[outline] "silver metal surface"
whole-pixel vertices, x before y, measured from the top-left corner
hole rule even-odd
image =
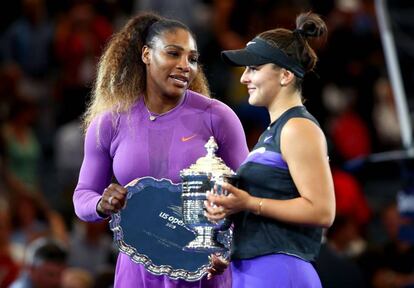
[[[211,137],[205,146],[207,151],[207,155],[198,159],[196,163],[185,169],[180,172],[182,183],[182,198],[183,220],[186,226],[195,233],[196,238],[185,246],[183,249],[187,251],[220,252],[225,252],[230,249],[217,240],[220,235],[220,231],[224,231],[230,229],[229,221],[225,219],[217,222],[210,222],[204,214],[204,201],[206,201],[206,192],[221,194],[226,193],[221,188],[220,183],[225,182],[233,183],[236,178],[234,172],[225,164],[223,160],[215,155],[218,146],[213,137]],[[231,242],[231,233],[227,233],[225,237],[230,237],[226,242]],[[214,185],[218,184],[216,193],[214,190]]]

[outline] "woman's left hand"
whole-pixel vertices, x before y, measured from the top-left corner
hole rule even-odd
[[[207,201],[205,201],[206,215],[207,218],[212,221],[218,221],[230,215],[244,210],[248,210],[248,208],[253,197],[251,196],[245,191],[237,188],[228,183],[221,183],[222,189],[227,191],[229,195],[220,195],[213,193],[207,193]]]
[[[207,279],[209,280],[213,278],[213,277],[217,275],[221,275],[227,268],[229,264],[229,261],[225,259],[221,256],[217,254],[211,254],[209,257],[211,266],[208,269]]]

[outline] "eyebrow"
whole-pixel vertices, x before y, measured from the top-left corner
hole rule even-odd
[[[167,45],[163,48],[168,48],[172,47],[182,51],[184,50],[184,48],[178,45],[172,44],[168,44],[170,45]],[[198,54],[200,53],[196,50],[190,50],[191,53],[195,53]]]

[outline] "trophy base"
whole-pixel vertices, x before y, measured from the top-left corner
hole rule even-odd
[[[212,227],[206,226],[202,227],[193,227],[197,235],[195,239],[187,244],[183,249],[184,251],[195,252],[203,252],[214,253],[218,252],[220,253],[224,252],[228,250],[224,245],[215,240],[215,236],[216,232]]]

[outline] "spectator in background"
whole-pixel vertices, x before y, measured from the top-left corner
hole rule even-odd
[[[9,288],[26,288],[30,287],[37,288],[60,288],[62,284],[62,278],[64,270],[67,268],[66,262],[67,256],[67,251],[63,246],[54,240],[47,238],[40,238],[30,244],[25,259],[25,268],[19,277]]]
[[[45,77],[52,66],[52,59],[51,55],[53,32],[53,25],[47,18],[45,4],[43,0],[22,0],[23,12],[22,17],[12,23],[5,33],[3,39],[2,51],[4,63],[17,63],[22,69],[25,76],[33,78]]]
[[[357,112],[355,108],[356,101],[358,97],[357,91],[352,86],[339,87],[335,84],[330,83],[324,87],[322,96],[325,106],[329,112],[328,122],[326,124],[329,135],[335,148],[336,156],[341,158],[342,161],[350,160],[354,158],[368,156],[371,152],[371,136],[367,126],[362,117]]]
[[[53,196],[60,212],[64,213],[66,215],[73,215],[73,207],[70,200],[72,196],[73,190],[76,185],[79,169],[81,166],[83,158],[83,134],[82,132],[80,115],[79,115],[68,122],[60,126],[56,131],[54,141],[54,159],[57,187],[58,187]]]
[[[135,11],[154,11],[163,16],[176,19],[186,24],[196,35],[205,36],[199,41],[205,41],[211,36],[204,34],[210,32],[209,27],[210,10],[205,1],[199,0],[177,0],[173,1],[165,0],[134,0]]]
[[[52,237],[58,239],[63,243],[68,243],[68,237],[66,227],[61,215],[57,212],[49,208],[48,204],[39,193],[14,193],[11,199],[12,207],[11,211],[13,227],[11,237],[13,244],[19,247],[19,255],[21,259],[24,254],[28,244],[36,239],[42,237]]]
[[[322,83],[325,86],[333,83],[344,93],[346,98],[352,99],[351,107],[342,115],[338,119],[335,136],[331,136],[329,131],[328,136],[334,138],[341,145],[341,149],[347,153],[346,159],[361,156],[365,156],[375,150],[376,141],[372,141],[376,137],[372,119],[372,111],[374,104],[373,85],[382,72],[385,66],[379,34],[377,28],[377,21],[375,13],[374,1],[355,0],[351,1],[336,0],[330,1],[333,5],[331,10],[326,16],[327,24],[330,29],[329,40],[320,56],[319,70],[324,79]],[[347,49],[351,43],[358,43],[358,49]],[[342,136],[339,130],[343,131]],[[330,106],[325,108],[329,110]]]
[[[12,103],[15,99],[19,97],[18,84],[22,73],[20,68],[17,64],[13,63],[14,64],[4,64],[0,66],[0,123],[2,127],[4,122],[8,119]]]
[[[85,222],[77,220],[73,226],[72,232],[70,235],[70,251],[68,259],[69,265],[81,268],[95,276],[109,268],[113,269],[117,252],[115,249],[110,233],[108,233],[108,221],[94,222]]]
[[[20,190],[38,192],[40,187],[39,178],[39,168],[41,156],[41,149],[36,135],[32,127],[37,117],[37,104],[32,100],[18,98],[13,100],[8,115],[8,119],[4,124],[1,130],[2,136],[5,142],[5,148],[6,154],[4,167],[7,171],[9,181],[15,183],[14,186],[20,186]]]
[[[47,236],[49,232],[49,227],[45,209],[43,209],[43,204],[38,194],[30,193],[16,193],[11,197],[12,207],[11,212],[13,227],[11,238],[14,244],[19,246],[21,250],[20,256],[23,256],[26,248],[29,244],[31,242],[38,238]]]
[[[414,288],[414,250],[413,239],[400,239],[400,227],[405,223],[404,219],[399,213],[396,203],[390,203],[381,210],[381,221],[386,234],[388,238],[387,242],[380,246],[376,247],[372,247],[359,257],[359,263],[365,274],[369,287],[378,288]]]
[[[72,5],[68,12],[59,18],[56,25],[56,32],[54,42],[54,49],[57,61],[61,69],[58,78],[58,97],[57,117],[56,121],[59,126],[75,119],[84,111],[85,107],[95,75],[96,66],[103,48],[113,31],[111,23],[104,17],[97,12],[92,4],[87,1],[76,1]]]
[[[332,170],[335,190],[336,200],[336,206],[337,208],[336,213],[339,215],[345,215],[355,220],[353,220],[359,228],[357,230],[363,231],[364,229],[371,219],[371,209],[367,200],[364,194],[363,188],[356,178],[351,174],[338,168],[339,167],[333,167]],[[335,161],[330,162],[334,163]]]
[[[394,98],[390,83],[388,79],[384,77],[380,77],[376,82],[373,88],[374,90],[375,99],[373,111],[373,116],[372,114],[375,129],[378,136],[379,144],[379,149],[383,151],[399,149],[401,145],[401,131]]]
[[[22,16],[10,25],[4,34],[2,45],[0,51],[3,55],[3,60],[6,65],[16,65],[21,69],[21,73],[17,88],[27,96],[40,102],[45,111],[40,115],[45,125],[51,125],[48,123],[50,114],[47,106],[50,105],[51,87],[50,73],[53,71],[54,61],[52,50],[53,33],[54,25],[48,18],[44,0],[22,0]]]
[[[358,231],[355,231],[355,226],[349,217],[341,215],[337,215],[332,226],[328,229],[318,257],[315,262],[315,266],[322,283],[322,287],[327,288],[361,288],[365,287],[365,280],[361,269],[353,258],[348,255],[349,246],[358,234]]]
[[[94,282],[94,280],[92,274],[91,274],[85,270],[78,268],[68,268],[63,272],[62,284],[61,288],[93,288]],[[102,288],[108,288],[106,287],[99,287]]]
[[[0,197],[0,288],[8,288],[11,283],[16,279],[19,273],[20,267],[13,255],[13,247],[10,236],[11,232],[11,226],[10,211],[9,206],[6,200],[2,197]]]
[[[59,19],[57,25],[54,43],[54,47],[56,56],[62,69],[62,85],[65,87],[84,87],[91,84],[95,76],[95,69],[97,62],[106,42],[113,32],[112,27],[108,20],[100,15],[95,11],[94,6],[86,1],[79,1],[74,3],[66,15],[62,15]]]
[[[351,258],[355,258],[365,251],[367,245],[366,236],[366,230],[371,218],[371,209],[361,186],[356,177],[334,165],[337,161],[332,161],[332,174],[334,183],[336,204],[336,214],[339,219],[332,229],[337,231],[331,235],[329,230],[328,232],[330,244],[336,251],[336,252],[344,257]]]

